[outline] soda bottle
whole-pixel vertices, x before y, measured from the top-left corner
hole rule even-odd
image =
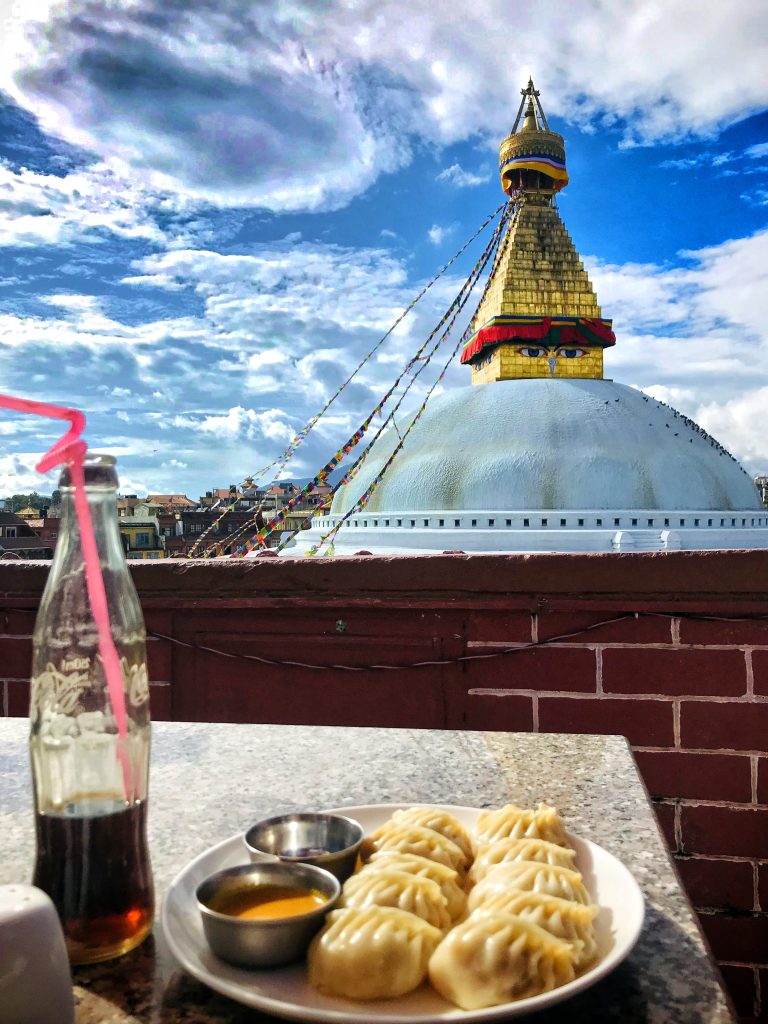
[[[126,563],[118,527],[114,457],[88,453],[84,461],[85,487],[104,581],[111,632],[120,661],[127,716],[127,736],[119,736],[99,647],[97,629],[90,606],[70,469],[65,467],[59,483],[62,499],[61,523],[54,559],[40,605],[33,636],[30,749],[34,791],[37,849],[33,883],[51,896],[60,917],[71,963],[93,963],[119,956],[139,944],[152,928],[154,896],[146,835],[147,794],[150,741],[149,695],[143,618],[138,597]]]

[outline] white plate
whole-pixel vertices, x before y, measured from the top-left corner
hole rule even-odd
[[[569,840],[576,852],[576,864],[593,899],[601,908],[595,923],[599,959],[595,966],[569,983],[544,994],[481,1010],[465,1011],[452,1006],[426,985],[398,999],[373,1002],[357,1002],[322,995],[308,984],[304,963],[265,971],[238,969],[217,959],[207,945],[195,899],[195,889],[204,878],[218,870],[248,861],[241,833],[206,851],[185,867],[171,883],[162,906],[161,923],[172,952],[186,971],[214,990],[242,1004],[288,1019],[336,1024],[358,1024],[363,1018],[376,1024],[437,1024],[444,1021],[481,1022],[521,1016],[572,997],[602,979],[628,955],[640,934],[645,908],[639,886],[627,868],[610,853],[593,843],[570,835]],[[338,808],[332,809],[358,820],[368,834],[384,822],[403,804]],[[480,809],[436,804],[469,827],[473,824]]]

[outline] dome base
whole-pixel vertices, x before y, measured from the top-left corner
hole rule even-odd
[[[591,510],[560,512],[503,511],[495,510],[460,512],[454,510],[415,512],[359,513],[349,518],[333,539],[336,554],[350,555],[362,550],[375,554],[419,554],[458,550],[470,553],[653,551],[768,548],[768,511],[756,514],[755,510],[701,511],[618,510],[614,511]],[[282,557],[302,557],[342,520],[342,516],[326,514],[315,519],[311,528],[298,534],[282,553]]]

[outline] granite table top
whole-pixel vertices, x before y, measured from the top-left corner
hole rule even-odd
[[[571,831],[604,847],[630,867],[647,900],[645,927],[634,951],[611,975],[580,995],[534,1016],[537,1024],[717,1024],[734,1020],[688,903],[672,867],[626,741],[621,737],[302,726],[154,723],[149,824],[151,854],[158,898],[188,861],[262,817],[297,809],[396,802],[497,806],[509,801],[528,806],[546,800],[560,808]],[[253,1024],[274,1019],[218,995],[188,975],[174,962],[158,924],[141,947],[110,963],[73,969],[77,1024]],[[0,720],[0,883],[30,882],[34,844],[31,787],[26,744],[28,725],[23,719]]]

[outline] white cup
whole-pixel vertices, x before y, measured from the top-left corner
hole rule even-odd
[[[46,893],[30,884],[0,885],[0,1019],[3,1024],[74,1024],[74,1002],[70,970],[62,928],[53,903]]]

